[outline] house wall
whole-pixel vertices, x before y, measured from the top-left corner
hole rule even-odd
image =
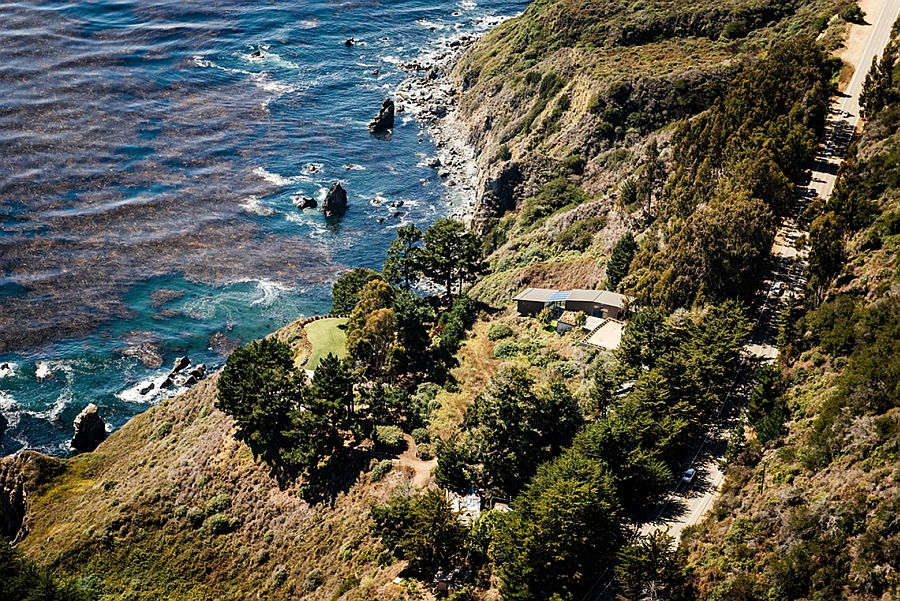
[[[604,311],[603,316],[614,319],[619,319],[620,317],[621,309],[613,306],[597,303],[596,307]]]
[[[540,312],[545,307],[545,303],[538,301],[519,300],[517,303],[517,309],[520,315],[534,315]]]
[[[594,316],[601,317],[604,315],[596,314],[595,316],[594,309],[600,307],[591,301],[566,301],[566,310],[573,311],[580,311],[589,316]]]

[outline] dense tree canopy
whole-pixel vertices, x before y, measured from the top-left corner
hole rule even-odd
[[[501,589],[504,599],[527,601],[542,599],[576,600],[581,598],[599,577],[618,547],[620,510],[612,480],[602,464],[571,451],[541,466],[533,480],[514,503],[514,511],[504,515],[493,548],[501,579]]]
[[[562,382],[553,382],[540,390],[524,368],[504,365],[492,378],[487,388],[466,411],[463,424],[466,439],[460,443],[469,451],[468,461],[472,464],[467,473],[477,474],[476,479],[482,488],[494,490],[510,495],[516,494],[535,472],[538,465],[559,453],[562,448],[570,442],[582,423],[582,416],[577,401]],[[450,475],[459,473],[460,447],[446,446],[439,455],[439,478],[447,474],[446,484],[461,485]]]
[[[397,237],[392,241],[388,250],[382,273],[385,280],[408,291],[418,283],[420,276],[420,265],[419,256],[422,250],[419,244],[424,234],[413,224],[397,228]]]
[[[482,244],[480,238],[473,232],[467,231],[463,223],[449,219],[439,219],[434,225],[428,228],[423,236],[424,246],[419,254],[420,265],[424,275],[443,286],[449,299],[453,297],[455,288],[457,293],[461,293],[464,284],[471,281],[486,268],[482,258]]]
[[[367,283],[373,280],[380,280],[382,277],[379,273],[373,270],[365,268],[356,268],[340,277],[334,284],[332,288],[332,300],[333,306],[332,311],[335,313],[350,313],[356,305],[359,299],[359,293]]]

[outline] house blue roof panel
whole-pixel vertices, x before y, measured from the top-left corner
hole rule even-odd
[[[549,297],[546,302],[557,302],[566,301],[569,296],[571,291],[558,291]]]

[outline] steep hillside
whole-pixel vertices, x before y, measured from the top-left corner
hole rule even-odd
[[[900,110],[900,75],[893,67],[897,48],[888,49],[889,62],[883,72],[881,101],[869,106],[872,117],[843,167],[835,193],[827,203],[816,203],[809,208],[811,248],[810,289],[805,301],[793,304],[783,316],[782,353],[774,377],[761,385],[746,412],[746,437],[735,443],[723,494],[708,520],[682,538],[703,599],[893,599],[900,595],[900,527],[897,520],[900,504],[900,307],[897,264],[900,250],[900,134],[896,133]]]
[[[784,2],[625,2],[581,0],[533,2],[521,17],[505,22],[476,43],[460,60],[451,76],[459,88],[458,111],[478,152],[483,184],[473,224],[484,232],[493,274],[473,291],[474,296],[498,307],[525,285],[600,287],[611,248],[626,231],[642,231],[657,211],[673,161],[675,122],[702,112],[724,94],[730,81],[775,43],[810,36],[828,53],[839,45],[848,23],[838,16],[851,2],[823,0]]]
[[[34,454],[0,460],[0,474],[9,465],[28,467],[23,481],[28,510],[18,549],[67,577],[87,578],[93,591],[102,593],[101,599],[242,599],[260,596],[270,599],[333,599],[350,590],[363,595],[385,585],[401,590],[389,584],[403,565],[379,569],[379,551],[368,534],[368,510],[373,503],[383,502],[395,487],[409,482],[413,474],[398,467],[373,484],[368,473],[374,454],[348,448],[338,470],[328,474],[329,492],[321,502],[311,504],[303,499],[297,485],[284,485],[272,476],[267,466],[254,460],[248,447],[232,438],[233,420],[213,407],[217,375],[134,418],[93,452],[67,460],[50,460]],[[291,340],[291,325],[277,335]]]

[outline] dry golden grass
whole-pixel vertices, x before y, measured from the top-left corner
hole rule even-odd
[[[368,482],[368,460],[347,464],[341,473],[347,482],[330,503],[309,505],[295,485],[281,486],[265,466],[255,461],[247,446],[232,438],[233,420],[214,408],[217,374],[184,393],[140,414],[102,443],[97,451],[60,462],[66,467],[56,474],[47,466],[48,480],[29,491],[28,533],[19,548],[39,561],[55,566],[62,575],[81,576],[95,574],[103,578],[108,599],[248,599],[252,598],[330,600],[349,577],[363,581],[348,590],[341,599],[390,599],[378,592],[402,570],[403,563],[378,569],[379,543],[369,535],[368,511],[373,503],[384,502],[397,485],[407,485],[412,474],[397,469],[375,484]],[[315,591],[306,590],[304,580],[314,568],[322,574],[325,583]],[[288,327],[276,335],[289,339],[297,333]]]

